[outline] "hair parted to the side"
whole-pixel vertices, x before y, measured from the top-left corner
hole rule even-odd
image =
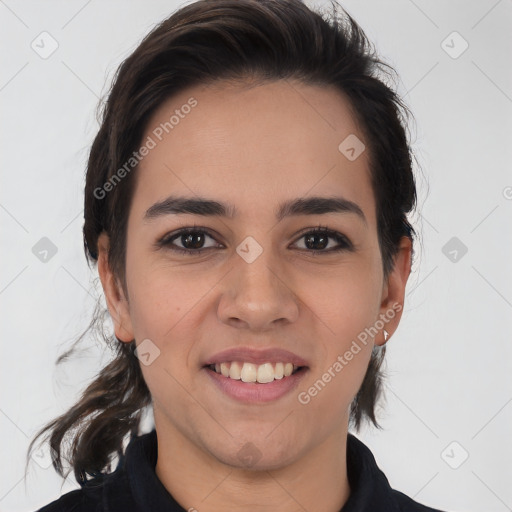
[[[125,254],[127,221],[133,193],[135,168],[105,195],[97,193],[140,146],[150,116],[167,99],[191,86],[225,80],[243,83],[258,81],[295,80],[305,84],[335,87],[345,95],[362,130],[370,157],[371,180],[376,202],[378,235],[385,277],[390,273],[402,236],[413,238],[414,231],[407,218],[416,203],[416,190],[412,167],[412,155],[406,133],[409,112],[393,89],[385,83],[385,79],[394,77],[393,69],[380,60],[361,29],[352,18],[333,1],[329,13],[314,12],[300,0],[199,0],[182,8],[154,28],[118,69],[102,111],[101,124],[91,148],[87,168],[83,235],[86,257],[93,266],[98,258],[98,236],[105,231],[110,238],[109,265],[125,289]],[[151,403],[151,397],[142,375],[139,362],[133,352],[135,341],[128,343],[117,342],[112,334],[104,333],[105,339],[114,345],[115,357],[86,389],[73,407],[41,429],[30,444],[29,454],[35,441],[43,435],[49,441],[54,468],[63,477],[63,460],[67,460],[78,482],[83,486],[88,477],[109,473],[111,456],[123,453],[123,443],[128,435],[137,435],[143,409]],[[363,383],[351,405],[350,422],[358,430],[365,418],[378,427],[374,411],[382,388],[382,363],[385,353],[385,347],[374,349]],[[91,327],[103,328],[102,311],[96,310]],[[69,350],[57,363],[70,354]]]

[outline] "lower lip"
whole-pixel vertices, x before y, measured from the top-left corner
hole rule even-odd
[[[290,376],[275,380],[269,383],[262,384],[258,383],[246,383],[240,380],[231,379],[208,368],[203,368],[209,377],[219,389],[229,396],[237,400],[248,403],[263,403],[277,400],[289,393],[296,387],[306,374],[307,368],[304,367]]]

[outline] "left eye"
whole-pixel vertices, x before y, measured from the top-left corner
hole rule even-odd
[[[353,247],[346,237],[339,232],[324,228],[317,228],[302,234],[299,240],[305,240],[304,247],[300,249],[306,250],[312,253],[328,253],[338,251],[351,249]],[[335,242],[333,246],[329,247],[329,242],[331,241]]]

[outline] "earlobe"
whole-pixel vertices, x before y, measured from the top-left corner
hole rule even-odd
[[[114,324],[115,334],[120,341],[129,342],[134,339],[132,326],[129,311],[128,303],[124,295],[124,292],[112,270],[109,264],[109,236],[104,232],[98,237],[98,271],[109,312]]]
[[[375,344],[381,346],[385,344],[396,330],[398,326],[403,310],[405,298],[405,290],[408,278],[411,270],[412,244],[412,240],[407,237],[402,237],[399,247],[394,259],[394,266],[388,277],[383,289],[383,293],[380,311],[380,320],[385,324],[375,339]]]

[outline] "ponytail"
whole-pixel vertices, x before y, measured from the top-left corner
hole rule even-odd
[[[28,447],[27,464],[35,441],[46,433],[44,441],[49,441],[50,450],[53,466],[59,475],[65,478],[63,460],[67,461],[74,470],[75,479],[83,486],[89,476],[94,477],[110,471],[111,457],[116,453],[121,456],[123,449],[123,441],[127,434],[137,435],[144,408],[151,403],[151,396],[143,377],[138,360],[134,353],[135,341],[128,343],[122,342],[113,337],[109,337],[101,330],[102,337],[114,347],[115,358],[103,368],[85,390],[77,403],[66,412],[40,429]],[[103,318],[109,311],[102,312],[98,303],[91,322],[85,333],[78,339],[75,345],[94,327],[103,327]],[[56,365],[65,362],[74,351],[74,347],[57,358]]]

